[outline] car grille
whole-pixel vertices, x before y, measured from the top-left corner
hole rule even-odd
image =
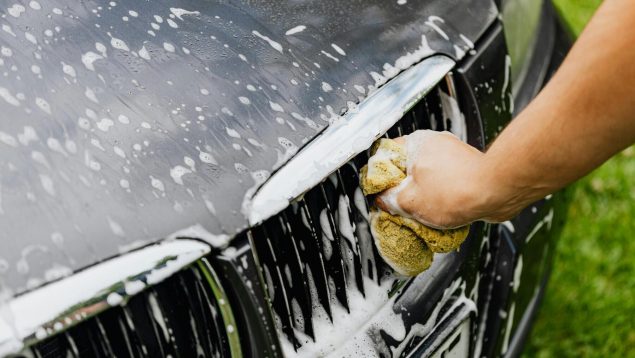
[[[316,337],[317,314],[322,313],[320,320],[333,322],[334,311],[349,313],[356,300],[351,300],[351,295],[366,297],[369,286],[378,287],[394,287],[400,283],[394,280],[391,270],[378,255],[370,232],[368,216],[368,204],[359,187],[359,169],[368,161],[368,153],[362,152],[290,205],[287,209],[250,230],[249,234],[260,266],[277,327],[282,334],[282,343],[296,350],[305,344],[318,341]],[[402,117],[385,135],[391,138],[407,134],[419,129],[450,130],[449,126],[444,117],[441,99],[443,82]]]
[[[55,335],[30,347],[36,356],[45,358],[88,357],[229,357],[231,352],[227,332],[235,327],[226,326],[223,320],[221,306],[224,302],[217,300],[201,269],[195,266],[191,266],[155,286],[131,298],[126,305],[113,307],[71,328],[63,333]],[[86,314],[90,314],[88,305]]]

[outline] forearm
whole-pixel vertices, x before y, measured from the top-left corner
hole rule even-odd
[[[498,137],[484,154],[450,134],[431,131],[419,131],[405,138],[409,158],[408,175],[410,179],[405,184],[389,190],[378,197],[377,203],[382,209],[397,213],[404,212],[427,225],[442,228],[457,227],[476,220],[500,221],[507,220],[531,203],[583,176],[619,151],[635,141],[635,25],[635,3],[631,0],[606,0],[550,82],[537,97]]]
[[[635,7],[630,0],[607,0],[590,23],[554,77],[538,96],[499,136],[484,156],[482,173],[488,173],[486,180],[492,184],[491,200],[499,200],[502,204],[524,206],[560,188],[581,177],[635,140],[635,26]]]

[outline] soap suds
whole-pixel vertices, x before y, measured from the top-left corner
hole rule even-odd
[[[303,31],[306,29],[306,26],[302,25],[298,25],[298,26],[292,28],[286,31],[285,35],[287,35],[287,36],[302,32]]]
[[[258,31],[254,30],[251,33],[265,41],[273,48],[277,51],[281,53],[283,53],[283,48],[278,42],[274,41],[268,37],[259,33]]]

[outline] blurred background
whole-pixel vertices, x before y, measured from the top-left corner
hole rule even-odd
[[[635,357],[635,219],[635,146],[631,146],[572,187],[574,193],[569,212],[568,221],[559,242],[553,271],[541,309],[524,353],[524,357]],[[576,35],[580,33],[601,1],[597,0],[554,0],[555,5]]]

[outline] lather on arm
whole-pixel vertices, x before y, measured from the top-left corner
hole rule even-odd
[[[558,71],[537,97],[501,133],[484,154],[447,133],[420,131],[409,137],[412,164],[409,172],[410,182],[392,195],[384,194],[378,198],[378,205],[392,212],[404,212],[430,226],[444,228],[460,226],[476,220],[502,221],[512,217],[526,206],[580,178],[635,141],[635,25],[635,3],[631,0],[605,0],[572,49]]]

